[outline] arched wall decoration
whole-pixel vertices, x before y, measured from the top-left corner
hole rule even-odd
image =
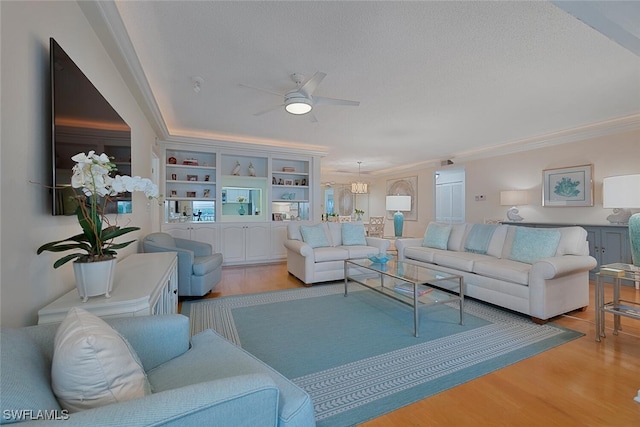
[[[348,216],[352,215],[353,211],[353,195],[350,190],[351,189],[344,186],[338,192],[337,202],[338,206],[337,210],[339,215]]]
[[[417,183],[418,179],[417,175],[412,177],[409,177],[392,180],[387,180],[387,195],[407,195],[411,196],[411,210],[407,212],[403,212],[404,216],[404,220],[417,221]],[[387,211],[387,219],[393,219],[394,212]]]

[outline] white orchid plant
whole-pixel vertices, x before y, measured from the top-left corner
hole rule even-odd
[[[37,251],[38,255],[44,251],[57,252],[62,252],[75,249],[83,252],[66,255],[54,263],[55,269],[72,260],[79,262],[91,262],[111,259],[117,254],[116,250],[124,248],[136,240],[119,243],[114,243],[115,238],[140,229],[139,227],[127,227],[121,228],[116,225],[111,225],[108,218],[105,214],[105,208],[111,197],[126,192],[143,191],[148,199],[154,199],[159,197],[158,187],[150,180],[145,178],[116,175],[112,177],[112,172],[117,171],[116,166],[106,154],[97,155],[93,150],[87,154],[81,153],[77,154],[71,158],[75,163],[71,183],[72,188],[82,189],[82,194],[77,194],[78,204],[76,214],[83,232],[69,238],[44,244]]]

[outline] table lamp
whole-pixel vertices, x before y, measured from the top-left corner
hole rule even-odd
[[[403,214],[401,211],[411,211],[411,196],[405,195],[393,195],[386,197],[386,209],[389,211],[396,211],[394,215],[394,227],[395,237],[401,237],[403,229]]]
[[[603,178],[603,208],[635,209],[640,208],[640,174],[627,175],[608,177]],[[640,213],[635,213],[629,217],[628,225],[631,247],[632,259],[634,265],[640,267]]]
[[[500,192],[500,204],[503,206],[512,206],[507,212],[507,218],[511,221],[521,221],[524,219],[519,215],[519,211],[517,208],[518,205],[524,205],[528,204],[528,195],[527,191],[521,190],[506,190]]]

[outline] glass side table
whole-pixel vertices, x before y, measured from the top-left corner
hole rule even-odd
[[[625,275],[615,276],[601,272],[596,273],[595,296],[596,311],[595,315],[596,331],[596,341],[600,342],[602,337],[605,337],[605,313],[612,313],[614,316],[614,335],[618,335],[618,331],[621,329],[620,318],[622,316],[640,320],[640,303],[620,299],[620,288],[622,280],[631,281],[637,284],[640,279],[640,268],[631,264],[619,263],[615,263],[601,266],[601,268],[609,268],[623,271]],[[609,302],[605,302],[604,297],[605,278],[609,278],[613,280],[613,300]]]

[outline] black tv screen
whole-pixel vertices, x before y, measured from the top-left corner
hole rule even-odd
[[[92,150],[98,154],[105,153],[112,158],[118,169],[117,173],[123,175],[131,175],[131,129],[53,38],[50,38],[50,55],[52,148],[53,187],[52,208],[53,215],[74,215],[77,207],[76,190],[71,187],[72,168],[75,164],[70,158],[76,154],[82,152],[87,153]],[[112,198],[107,205],[107,213],[130,213],[132,208],[130,192]]]

